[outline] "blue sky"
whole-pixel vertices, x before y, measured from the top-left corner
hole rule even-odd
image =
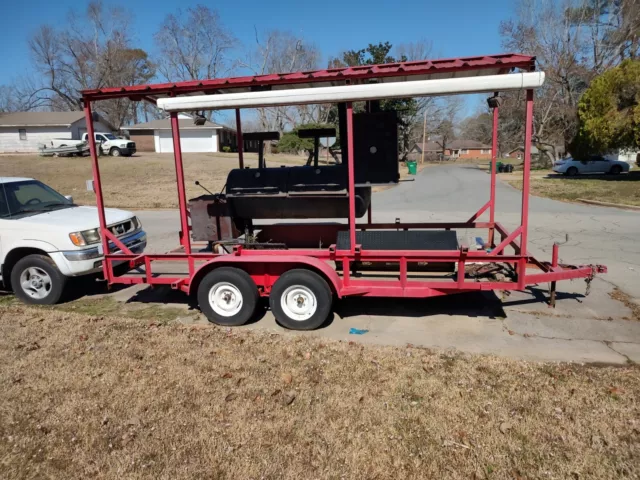
[[[396,44],[414,41],[422,38],[432,41],[434,57],[444,57],[499,53],[502,49],[498,31],[499,23],[513,14],[513,0],[463,0],[451,1],[433,0],[413,1],[399,0],[394,2],[377,0],[370,1],[324,0],[318,2],[249,0],[232,2],[145,0],[105,2],[104,5],[123,5],[133,14],[137,45],[153,54],[153,34],[167,13],[201,3],[217,9],[223,21],[239,40],[249,47],[254,41],[254,26],[261,30],[274,28],[291,31],[320,47],[326,59],[348,49],[364,48],[368,43],[387,41]],[[30,63],[27,39],[42,24],[63,25],[71,9],[84,9],[88,2],[76,0],[36,0],[18,1],[0,0],[4,17],[3,26],[0,30],[0,42],[3,60],[0,64],[0,84],[7,83],[29,71]]]

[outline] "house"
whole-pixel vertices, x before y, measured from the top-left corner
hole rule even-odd
[[[477,141],[460,139],[462,140],[453,140],[445,145],[444,156],[453,158],[468,159],[491,159],[491,146]],[[416,153],[421,155],[424,149],[425,156],[434,156],[442,153],[442,146],[438,142],[430,141],[425,144],[419,143],[415,144],[409,153]]]
[[[636,164],[640,165],[640,151],[630,150],[618,150],[620,151],[605,155],[606,158],[613,160],[624,161],[631,164]]]
[[[0,113],[0,153],[22,153],[37,152],[41,145],[50,145],[52,138],[79,139],[86,130],[85,116],[83,111],[55,112],[29,112]],[[116,129],[96,113],[93,115],[95,131],[111,132]]]
[[[544,145],[545,151],[549,151],[552,156],[555,148],[555,155],[558,159],[566,157],[566,150],[563,145],[549,146]],[[506,157],[511,158],[516,158],[521,161],[524,157],[524,146],[519,146],[514,149],[510,151],[506,154]],[[535,145],[531,145],[531,152],[532,158],[537,158],[540,154],[540,150]]]
[[[228,146],[232,149],[236,148],[236,131],[206,120],[202,125],[196,125],[192,116],[185,114],[178,114],[178,120],[180,132],[182,152],[216,152],[223,151],[223,147]],[[147,151],[161,153],[173,153],[173,142],[170,118],[165,118],[123,127],[121,130],[127,131],[131,140],[135,142],[138,151]]]
[[[524,146],[518,146],[507,153],[506,156],[508,158],[515,158],[521,161],[524,157]],[[531,147],[531,156],[535,156],[539,155],[539,151],[538,148],[533,145]]]

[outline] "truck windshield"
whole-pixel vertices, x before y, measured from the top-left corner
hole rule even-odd
[[[61,209],[73,207],[75,204],[48,186],[36,180],[27,180],[23,181],[0,184],[0,217],[5,218],[15,219]]]
[[[106,133],[108,134],[103,134],[103,136],[107,138],[109,140],[114,140],[118,138],[114,135],[110,133]]]

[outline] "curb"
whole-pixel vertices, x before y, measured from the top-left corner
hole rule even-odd
[[[621,204],[591,200],[578,198],[577,201],[588,204],[596,205],[600,206],[609,207],[624,209],[638,211],[640,211],[640,206]]]

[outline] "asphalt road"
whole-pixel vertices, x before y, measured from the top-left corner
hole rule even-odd
[[[640,299],[640,213],[611,208],[565,203],[543,198],[530,197],[529,250],[544,260],[550,260],[553,241],[562,242],[569,234],[569,242],[560,247],[561,263],[582,264],[605,264],[610,272],[601,279],[617,286],[636,299]],[[489,199],[490,176],[472,166],[456,165],[426,167],[411,181],[375,194],[373,200],[373,217],[375,221],[394,221],[396,217],[409,222],[420,221],[465,221]],[[177,211],[158,210],[138,212],[148,233],[150,251],[161,252],[177,246],[179,219]],[[511,229],[520,223],[521,192],[508,185],[498,181],[496,193],[497,200],[496,219]],[[486,232],[469,231],[458,233],[462,238],[467,237],[470,244],[478,234],[486,237]]]
[[[492,292],[425,299],[388,300],[380,298],[349,298],[336,302],[332,319],[321,329],[306,333],[286,331],[277,324],[271,312],[265,311],[262,318],[241,328],[256,329],[292,335],[301,334],[316,335],[332,339],[391,345],[411,344],[440,349],[452,348],[466,352],[483,353],[540,361],[591,362],[624,364],[629,361],[640,362],[640,322],[629,319],[634,315],[628,307],[610,296],[615,285],[640,300],[640,250],[636,240],[640,231],[640,213],[600,207],[576,205],[532,197],[530,205],[530,251],[544,260],[549,259],[553,241],[562,241],[567,233],[571,240],[560,248],[561,262],[579,264],[599,263],[609,266],[609,274],[600,276],[593,282],[591,296],[585,297],[585,285],[583,281],[559,282],[557,309],[550,309],[545,302],[547,285],[540,285],[506,296]],[[490,176],[472,167],[456,165],[427,167],[411,182],[405,182],[374,195],[373,220],[389,222],[399,217],[404,221],[466,221],[488,200]],[[185,295],[161,287],[153,289],[137,286],[113,292],[113,297],[124,302],[155,302],[182,307],[185,313],[177,322],[207,324],[203,315],[190,308]],[[149,251],[163,252],[177,246],[178,211],[144,211],[139,214],[149,235]],[[497,220],[511,229],[520,222],[521,193],[506,184],[497,183]],[[478,230],[458,231],[459,238],[472,244]],[[350,327],[366,331],[365,335],[351,335]]]

